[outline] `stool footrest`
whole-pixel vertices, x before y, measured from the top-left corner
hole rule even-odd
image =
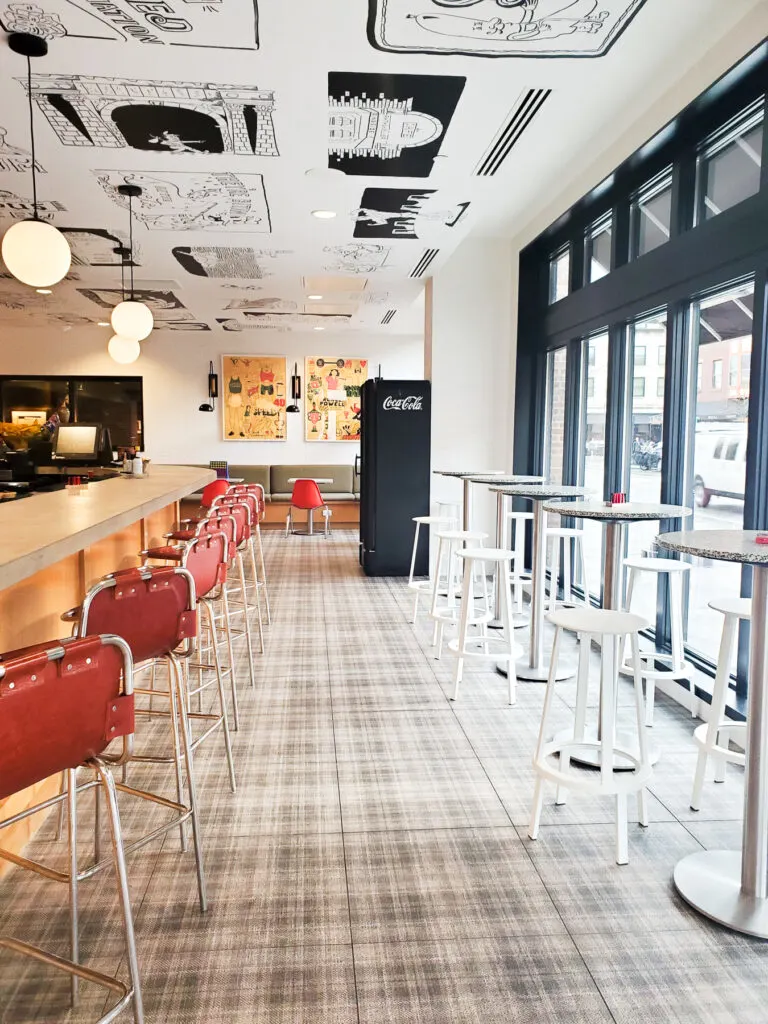
[[[497,637],[467,637],[464,648],[460,651],[458,638],[452,639],[447,646],[451,652],[463,658],[468,657],[473,657],[513,662],[524,655],[523,649],[515,643],[511,652],[508,640]],[[471,646],[488,648],[485,650],[472,650]]]
[[[721,757],[733,764],[745,765],[745,754],[717,744],[710,746],[707,743],[706,733],[711,723],[704,723],[695,730],[693,735],[694,741],[700,748],[706,751],[708,755]],[[718,725],[718,732],[734,730],[746,739],[746,723],[724,722]]]

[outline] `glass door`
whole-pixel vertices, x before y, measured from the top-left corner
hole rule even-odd
[[[583,342],[584,396],[581,405],[581,448],[579,482],[588,492],[587,497],[598,501],[603,499],[608,374],[609,337],[607,331],[591,337]],[[603,530],[601,522],[592,520],[583,520],[583,546],[587,580],[579,582],[598,600],[601,593],[602,569]]]

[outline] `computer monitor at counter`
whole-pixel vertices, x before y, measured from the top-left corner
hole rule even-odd
[[[55,433],[53,445],[53,458],[75,463],[98,462],[100,454],[104,446],[102,425],[98,424],[74,423],[76,424],[60,424]]]

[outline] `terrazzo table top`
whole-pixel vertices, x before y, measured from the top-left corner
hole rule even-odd
[[[585,488],[566,485],[547,483],[538,484],[529,482],[496,487],[490,487],[491,491],[519,497],[528,497],[538,499],[544,499],[562,497],[583,497],[587,492]]]
[[[656,539],[658,545],[675,551],[707,558],[756,565],[768,565],[768,544],[760,544],[756,542],[757,531],[722,530],[695,530],[661,534]]]
[[[578,502],[555,502],[547,503],[544,508],[546,512],[579,518],[593,519],[609,521],[629,521],[656,520],[689,517],[693,511],[688,507],[667,504],[637,503],[628,502],[607,506],[601,502],[591,501],[580,501]]]
[[[468,478],[471,483],[504,484],[544,484],[545,478],[538,476],[520,475],[522,474],[497,475],[477,474]]]
[[[444,471],[434,470],[434,474],[448,477],[463,478],[467,478],[477,476],[487,476],[492,477],[503,476],[505,471],[486,470],[484,471],[464,471],[452,470]]]

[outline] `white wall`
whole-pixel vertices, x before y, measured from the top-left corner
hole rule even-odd
[[[225,459],[233,464],[310,463],[351,464],[360,447],[357,443],[303,441],[303,416],[288,415],[288,439],[284,442],[224,441],[218,400],[215,414],[198,412],[198,406],[207,400],[207,377],[210,359],[219,374],[221,354],[286,354],[289,377],[297,360],[303,384],[305,355],[368,358],[374,375],[380,362],[383,376],[394,378],[421,378],[423,373],[423,342],[421,337],[389,335],[354,336],[264,332],[210,333],[155,332],[144,345],[141,358],[130,367],[118,367],[105,352],[109,329],[41,330],[3,328],[0,340],[0,374],[66,374],[143,376],[146,443],[148,456],[161,463],[206,462],[211,459]]]
[[[470,238],[462,243],[445,267],[434,277],[433,288],[432,357],[433,410],[432,427],[432,469],[484,470],[511,468],[518,262],[509,241]],[[489,531],[494,520],[494,501],[484,488],[476,487],[475,522]],[[434,476],[431,498],[461,501],[461,482]]]

